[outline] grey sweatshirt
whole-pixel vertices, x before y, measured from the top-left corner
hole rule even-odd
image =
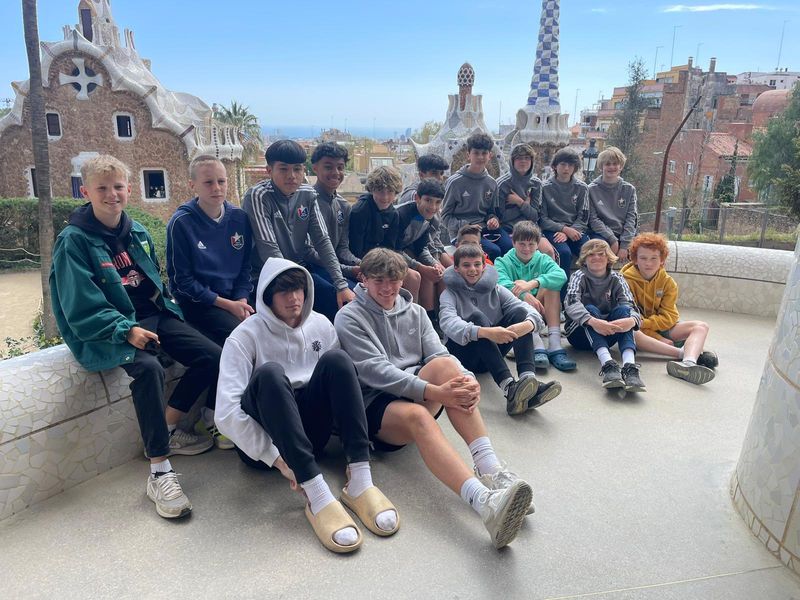
[[[479,326],[470,321],[478,314],[484,315],[492,325],[496,326],[507,312],[521,305],[528,311],[527,320],[531,321],[535,331],[545,330],[545,324],[540,314],[530,305],[516,298],[510,290],[498,285],[498,274],[493,266],[486,266],[481,279],[473,286],[469,286],[464,278],[451,267],[446,268],[443,279],[447,288],[440,297],[439,321],[442,331],[447,338],[462,346],[478,339]]]
[[[251,253],[252,273],[255,277],[259,274],[265,261],[270,258],[285,258],[301,265],[305,265],[309,249],[309,239],[323,266],[329,274],[336,289],[341,290],[347,288],[347,283],[342,275],[339,263],[317,204],[317,194],[311,186],[303,185],[288,199],[270,180],[264,180],[247,190],[241,205],[249,217],[257,251]]]
[[[320,186],[316,185],[314,187],[318,195],[318,206],[334,250],[339,261],[342,272],[345,276],[353,277],[354,266],[360,264],[360,259],[351,252],[349,246],[349,217],[351,206],[349,202],[337,193],[333,197]],[[310,248],[308,258],[310,262],[324,267],[315,250]]]
[[[561,183],[553,176],[543,184],[540,222],[543,231],[560,232],[564,226],[569,226],[585,234],[588,228],[589,214],[588,189],[585,183],[574,178],[569,183]]]
[[[448,351],[442,344],[423,308],[413,302],[409,292],[401,288],[392,310],[385,310],[371,298],[363,286],[358,284],[354,291],[357,298],[343,307],[336,315],[334,323],[342,348],[349,354],[355,365],[362,388],[365,406],[367,406],[382,392],[422,403],[427,383],[415,374],[419,367],[440,356],[449,356]],[[462,367],[462,373],[469,375],[473,374]]]
[[[467,224],[484,224],[492,217],[499,217],[497,203],[497,183],[488,173],[486,169],[481,173],[475,174],[468,172],[468,165],[465,165],[448,179],[445,186],[445,194],[441,210],[442,220],[448,231],[449,238],[455,238],[460,228]]]
[[[501,215],[501,224],[510,228],[519,221],[528,220],[538,224],[540,217],[542,183],[540,179],[533,174],[533,166],[524,174],[518,173],[510,160],[509,171],[498,178],[497,183],[498,204]],[[527,202],[521,206],[505,202],[511,191]]]
[[[399,206],[408,202],[414,202],[414,195],[420,182],[415,182],[406,187],[402,191],[395,201],[394,205]]]
[[[635,187],[621,178],[613,186],[602,182],[602,177],[597,177],[589,186],[589,202],[590,206],[589,223],[591,230],[599,234],[610,244],[619,241],[620,248],[627,248],[636,235],[638,227],[638,216],[637,199]]]
[[[592,304],[597,307],[604,318],[617,306],[628,306],[631,310],[631,315],[636,321],[635,329],[639,329],[641,322],[641,317],[637,310],[633,296],[623,276],[609,268],[604,276],[599,277],[592,275],[586,265],[572,274],[568,283],[564,307],[566,317],[565,332],[569,335],[590,319],[591,315],[585,307]]]

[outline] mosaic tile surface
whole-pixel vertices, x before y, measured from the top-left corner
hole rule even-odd
[[[679,286],[679,294],[678,307],[702,308],[737,313],[773,317],[777,315],[785,288],[784,284],[735,279],[723,277],[672,272],[671,275]]]
[[[794,261],[793,253],[788,251],[688,242],[672,242],[674,245],[675,271],[680,273],[709,274],[718,276],[769,282],[784,284]]]

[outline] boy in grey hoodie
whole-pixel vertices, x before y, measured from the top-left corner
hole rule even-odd
[[[528,304],[518,299],[506,288],[498,285],[498,274],[493,266],[485,266],[483,250],[475,244],[466,244],[458,247],[454,255],[454,266],[447,269],[444,276],[446,288],[440,299],[440,326],[447,339],[446,348],[467,367],[476,372],[490,371],[495,382],[504,392],[508,415],[516,415],[537,407],[557,396],[562,390],[559,382],[540,384],[534,374],[534,346],[531,333],[545,328],[541,315]],[[519,380],[513,379],[504,357],[513,345]]]
[[[473,508],[481,517],[496,548],[504,547],[516,537],[527,511],[532,508],[532,491],[528,484],[502,466],[493,449],[477,405],[480,399],[480,384],[442,345],[423,308],[411,302],[410,294],[400,288],[408,266],[398,253],[385,248],[374,248],[363,259],[361,265],[364,282],[356,288],[356,299],[336,315],[335,326],[343,348],[353,359],[363,391],[370,437],[377,446],[392,451],[414,441],[432,473]],[[445,410],[454,428],[468,445],[475,463],[473,473],[463,462],[435,422],[435,417]]]
[[[635,187],[621,178],[620,174],[626,162],[626,156],[617,148],[612,146],[605,149],[599,154],[597,163],[602,175],[591,182],[588,189],[590,210],[589,217],[590,237],[594,239],[603,239],[608,243],[612,250],[623,262],[627,262],[629,246],[638,231],[638,216],[637,199]]]
[[[491,158],[494,142],[488,134],[477,132],[467,138],[468,162],[447,180],[442,208],[442,221],[447,228],[450,239],[455,239],[461,227],[468,224],[480,224],[484,227],[481,243],[491,260],[506,253],[512,246],[510,236],[500,226],[500,214],[497,202],[497,183],[488,173],[486,166]]]

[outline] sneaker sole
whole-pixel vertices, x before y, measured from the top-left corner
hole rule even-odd
[[[633,393],[646,392],[647,390],[645,386],[629,385],[625,384],[627,385],[623,385],[625,392]]]
[[[539,386],[539,381],[532,377],[526,381],[525,385],[517,388],[510,404],[511,410],[509,410],[509,406],[507,406],[507,413],[510,415],[516,415],[524,413],[528,408],[528,401],[535,396]]]
[[[528,510],[532,503],[532,489],[525,481],[518,481],[513,485],[511,489],[516,488],[511,499],[510,499],[497,519],[498,525],[492,536],[492,541],[495,548],[499,549],[511,543],[516,537],[522,525]]]
[[[714,371],[710,368],[699,365],[695,365],[691,367],[686,367],[675,362],[667,362],[667,370],[668,374],[676,378],[682,379],[696,385],[702,385],[714,379],[715,375]]]
[[[528,405],[528,409],[535,409],[539,407],[560,395],[562,391],[561,383],[556,381],[540,395],[533,398],[533,403]]]
[[[147,491],[147,496],[155,505],[156,510],[157,514],[163,518],[168,519],[175,519],[183,517],[189,515],[193,508],[190,502],[187,506],[182,507],[178,514],[174,514],[163,510],[158,503],[155,498],[150,495],[149,488]]]
[[[214,440],[209,438],[205,443],[192,446],[177,448],[171,448],[167,456],[180,455],[184,455],[191,456],[201,454],[211,449],[214,445]]]
[[[606,389],[613,389],[624,388],[625,384],[623,380],[619,379],[620,380],[614,380],[610,381],[602,382],[602,386]]]

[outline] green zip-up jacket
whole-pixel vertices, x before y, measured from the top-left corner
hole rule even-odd
[[[522,262],[517,256],[516,249],[513,248],[503,256],[496,259],[494,265],[499,277],[498,284],[511,290],[516,280],[530,281],[537,278],[540,287],[532,292],[524,292],[518,297],[522,299],[529,293],[536,295],[536,291],[540,288],[559,291],[567,281],[566,273],[561,268],[553,259],[537,250],[527,264]]]
[[[56,239],[49,281],[55,318],[63,338],[79,363],[89,371],[100,371],[133,362],[136,348],[127,342],[127,334],[132,327],[138,325],[134,308],[112,261],[112,251],[100,236],[86,231],[74,225],[68,225]],[[182,312],[174,301],[166,299],[152,239],[147,231],[140,223],[132,221],[131,240],[126,250],[131,258],[159,291],[155,304],[162,310],[168,310],[183,320]]]

